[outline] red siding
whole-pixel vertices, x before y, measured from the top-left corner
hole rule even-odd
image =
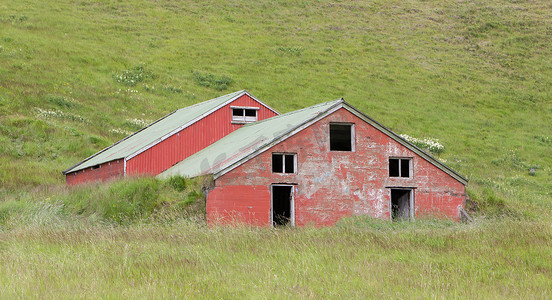
[[[298,184],[295,191],[295,223],[300,226],[308,224],[323,225],[334,225],[341,217],[355,215],[367,215],[377,218],[390,219],[390,187],[414,187],[415,217],[434,216],[448,217],[457,220],[459,219],[458,205],[464,206],[465,194],[464,185],[443,171],[346,110],[341,109],[305,129],[217,179],[214,190],[207,195],[207,216],[209,222],[217,222],[215,216],[222,210],[235,216],[249,216],[242,221],[252,224],[270,224],[266,216],[270,214],[270,193],[252,194],[244,187],[249,186],[270,191],[270,185],[276,183]],[[329,122],[350,122],[355,124],[355,152],[343,152],[329,151]],[[288,152],[297,153],[298,174],[272,174],[271,169],[271,152]],[[390,156],[412,157],[413,175],[409,178],[389,178],[388,160]],[[249,206],[253,207],[255,215],[248,215]],[[246,204],[242,204],[246,197],[252,198]]]
[[[92,181],[103,181],[118,177],[124,176],[124,159],[120,159],[109,162],[100,165],[100,167],[95,169],[89,168],[66,174],[66,182],[67,186],[79,184]]]
[[[258,121],[275,116],[275,113],[247,95],[243,95],[229,104],[221,108],[204,118],[161,142],[127,161],[127,174],[149,174],[156,175],[167,169],[182,160],[204,148],[242,126],[241,124],[231,124],[231,106],[242,106],[259,107],[258,114]]]
[[[261,226],[262,225],[268,225],[270,222],[270,190],[265,186],[227,186],[216,189],[208,194],[209,200],[207,203],[208,219],[217,224],[232,224],[243,223]],[[265,199],[269,199],[268,203],[264,201],[259,202],[258,199]]]

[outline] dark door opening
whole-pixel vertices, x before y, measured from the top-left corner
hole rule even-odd
[[[292,225],[292,186],[274,185],[272,188],[272,226],[278,226]]]
[[[411,190],[397,189],[391,189],[391,206],[392,220],[410,220],[413,215],[413,204],[411,200]]]

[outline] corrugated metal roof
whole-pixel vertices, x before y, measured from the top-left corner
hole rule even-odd
[[[158,175],[158,177],[165,178],[177,175],[188,177],[193,177],[202,175],[213,174],[215,179],[276,144],[336,110],[343,107],[401,144],[419,155],[457,180],[466,185],[468,180],[441,162],[379,123],[358,110],[343,100],[337,100],[320,104],[300,110],[281,115],[247,125],[235,131],[201,151],[180,162]]]
[[[167,177],[178,175],[189,177],[210,174],[216,174],[240,163],[240,161],[261,150],[270,147],[273,142],[278,142],[298,128],[322,115],[343,103],[342,99],[320,104],[303,109],[249,124],[237,130],[195,154],[180,162],[158,175],[160,177]]]
[[[172,132],[190,125],[215,110],[220,106],[244,94],[248,91],[242,90],[190,106],[185,108],[179,109],[154,122],[146,127],[116,143],[91,156],[79,163],[64,171],[64,174],[75,171],[80,170],[110,161],[125,158],[144,148],[154,144]]]

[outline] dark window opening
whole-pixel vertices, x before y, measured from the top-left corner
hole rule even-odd
[[[411,205],[411,191],[409,190],[391,189],[391,206],[392,220],[399,221],[410,220],[412,215],[413,215],[413,211]]]
[[[285,226],[291,223],[291,216],[292,194],[292,186],[272,186],[272,226]]]
[[[285,170],[285,173],[295,173],[295,156],[291,154],[286,154],[288,155],[284,155]]]
[[[400,176],[403,177],[410,177],[410,160],[408,159],[402,159],[400,160],[401,164],[401,172]]]
[[[410,160],[412,159],[406,158],[403,159],[399,158],[390,158],[389,161],[389,176],[392,177],[402,177],[406,178],[410,177]]]
[[[400,160],[398,159],[389,159],[389,176],[392,177],[398,177],[400,176],[399,163]]]
[[[352,151],[352,124],[330,124],[330,151]]]
[[[93,166],[92,165],[91,170],[97,169],[101,167],[101,165],[94,165],[96,166]]]
[[[257,121],[257,108],[232,108],[232,121],[234,122],[245,123]]]
[[[295,154],[289,154],[273,153],[272,156],[272,172],[275,173],[295,173]]]
[[[281,154],[273,154],[272,157],[272,172],[277,173],[283,173],[283,159]]]

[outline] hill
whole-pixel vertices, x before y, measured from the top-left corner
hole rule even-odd
[[[470,178],[473,190],[488,188],[534,211],[550,200],[552,170],[551,73],[550,20],[551,6],[545,1],[489,1],[459,2],[393,1],[314,3],[298,1],[271,2],[249,1],[182,3],[175,1],[103,1],[94,3],[63,1],[42,5],[27,0],[2,4],[0,36],[0,140],[4,146],[0,153],[0,176],[3,189],[63,183],[60,171],[169,112],[225,93],[244,88],[280,111],[285,112],[341,97],[397,132],[419,137],[437,137],[446,148],[441,158],[454,168]]]
[[[69,198],[102,199],[111,195],[107,186],[100,193],[65,191],[61,171],[171,111],[243,88],[282,113],[340,97],[396,132],[420,138],[436,138],[445,148],[437,157],[469,179],[470,210],[482,219],[507,218],[506,224],[486,225],[481,228],[452,227],[441,234],[429,229],[420,234],[412,227],[396,233],[395,228],[361,233],[364,240],[379,242],[380,250],[405,240],[428,265],[437,264],[444,273],[423,273],[434,279],[439,276],[482,276],[473,265],[460,264],[459,270],[453,268],[455,254],[464,259],[472,246],[484,253],[498,242],[501,253],[520,251],[514,264],[539,278],[527,286],[517,286],[515,295],[528,296],[550,280],[551,265],[544,260],[550,253],[528,249],[535,245],[550,247],[550,222],[552,218],[552,121],[552,5],[546,0],[451,1],[398,0],[354,1],[147,1],[41,1],[29,0],[0,2],[0,172],[0,222],[4,211],[29,211],[27,216],[0,230],[0,240],[8,240],[9,256],[2,256],[4,244],[0,243],[0,260],[10,261],[21,246],[37,250],[50,241],[35,237],[42,226],[40,222],[28,232],[24,223],[44,213],[43,199],[55,198],[54,203],[66,203]],[[324,248],[336,232],[330,229],[319,235],[309,231],[283,234],[288,238],[316,239],[315,250],[291,243],[298,258]],[[89,210],[74,207],[60,212],[48,205],[46,211],[66,221]],[[309,291],[307,281],[290,295],[315,296],[336,295],[324,292],[324,286]],[[101,248],[87,251],[107,251],[120,245],[110,244],[111,228],[100,228]],[[498,280],[504,286],[521,278],[506,276],[508,259],[501,256]],[[542,231],[525,247],[511,248],[507,245],[534,230]],[[59,236],[51,241],[68,251],[82,245],[79,237],[69,241]],[[153,183],[169,198],[188,197],[162,183]],[[442,246],[428,247],[427,243],[452,245],[465,249],[442,257]],[[130,228],[131,236],[146,237],[157,228]],[[248,236],[244,248],[262,250],[250,244],[272,233],[260,232],[260,237]],[[241,262],[222,256],[209,263],[213,268],[229,259],[236,268]],[[222,232],[239,243],[245,232]],[[67,225],[64,230],[86,230],[78,226],[99,226],[95,220],[92,225]],[[482,256],[479,267],[497,267],[484,261],[493,256]],[[429,290],[437,291],[448,286],[443,280]],[[218,234],[209,247],[226,240]],[[186,238],[200,240],[201,229]],[[468,280],[456,282],[461,288],[468,288]],[[149,245],[161,253],[174,251]],[[491,242],[475,237],[482,232]],[[322,252],[324,259],[339,254]],[[423,287],[410,283],[409,287],[423,291]],[[272,244],[284,238],[268,237]],[[20,259],[26,262],[39,258],[33,256]],[[400,252],[394,252],[392,259],[401,259]],[[100,216],[96,210],[86,216]],[[135,200],[133,191],[125,196]],[[157,205],[168,202],[159,197]],[[206,287],[195,281],[195,288]],[[387,233],[396,236],[387,241]],[[265,266],[278,264],[276,259]],[[314,267],[321,261],[312,259]],[[123,262],[114,257],[115,265]],[[271,252],[278,259],[282,254]],[[268,290],[279,285],[267,285]]]

